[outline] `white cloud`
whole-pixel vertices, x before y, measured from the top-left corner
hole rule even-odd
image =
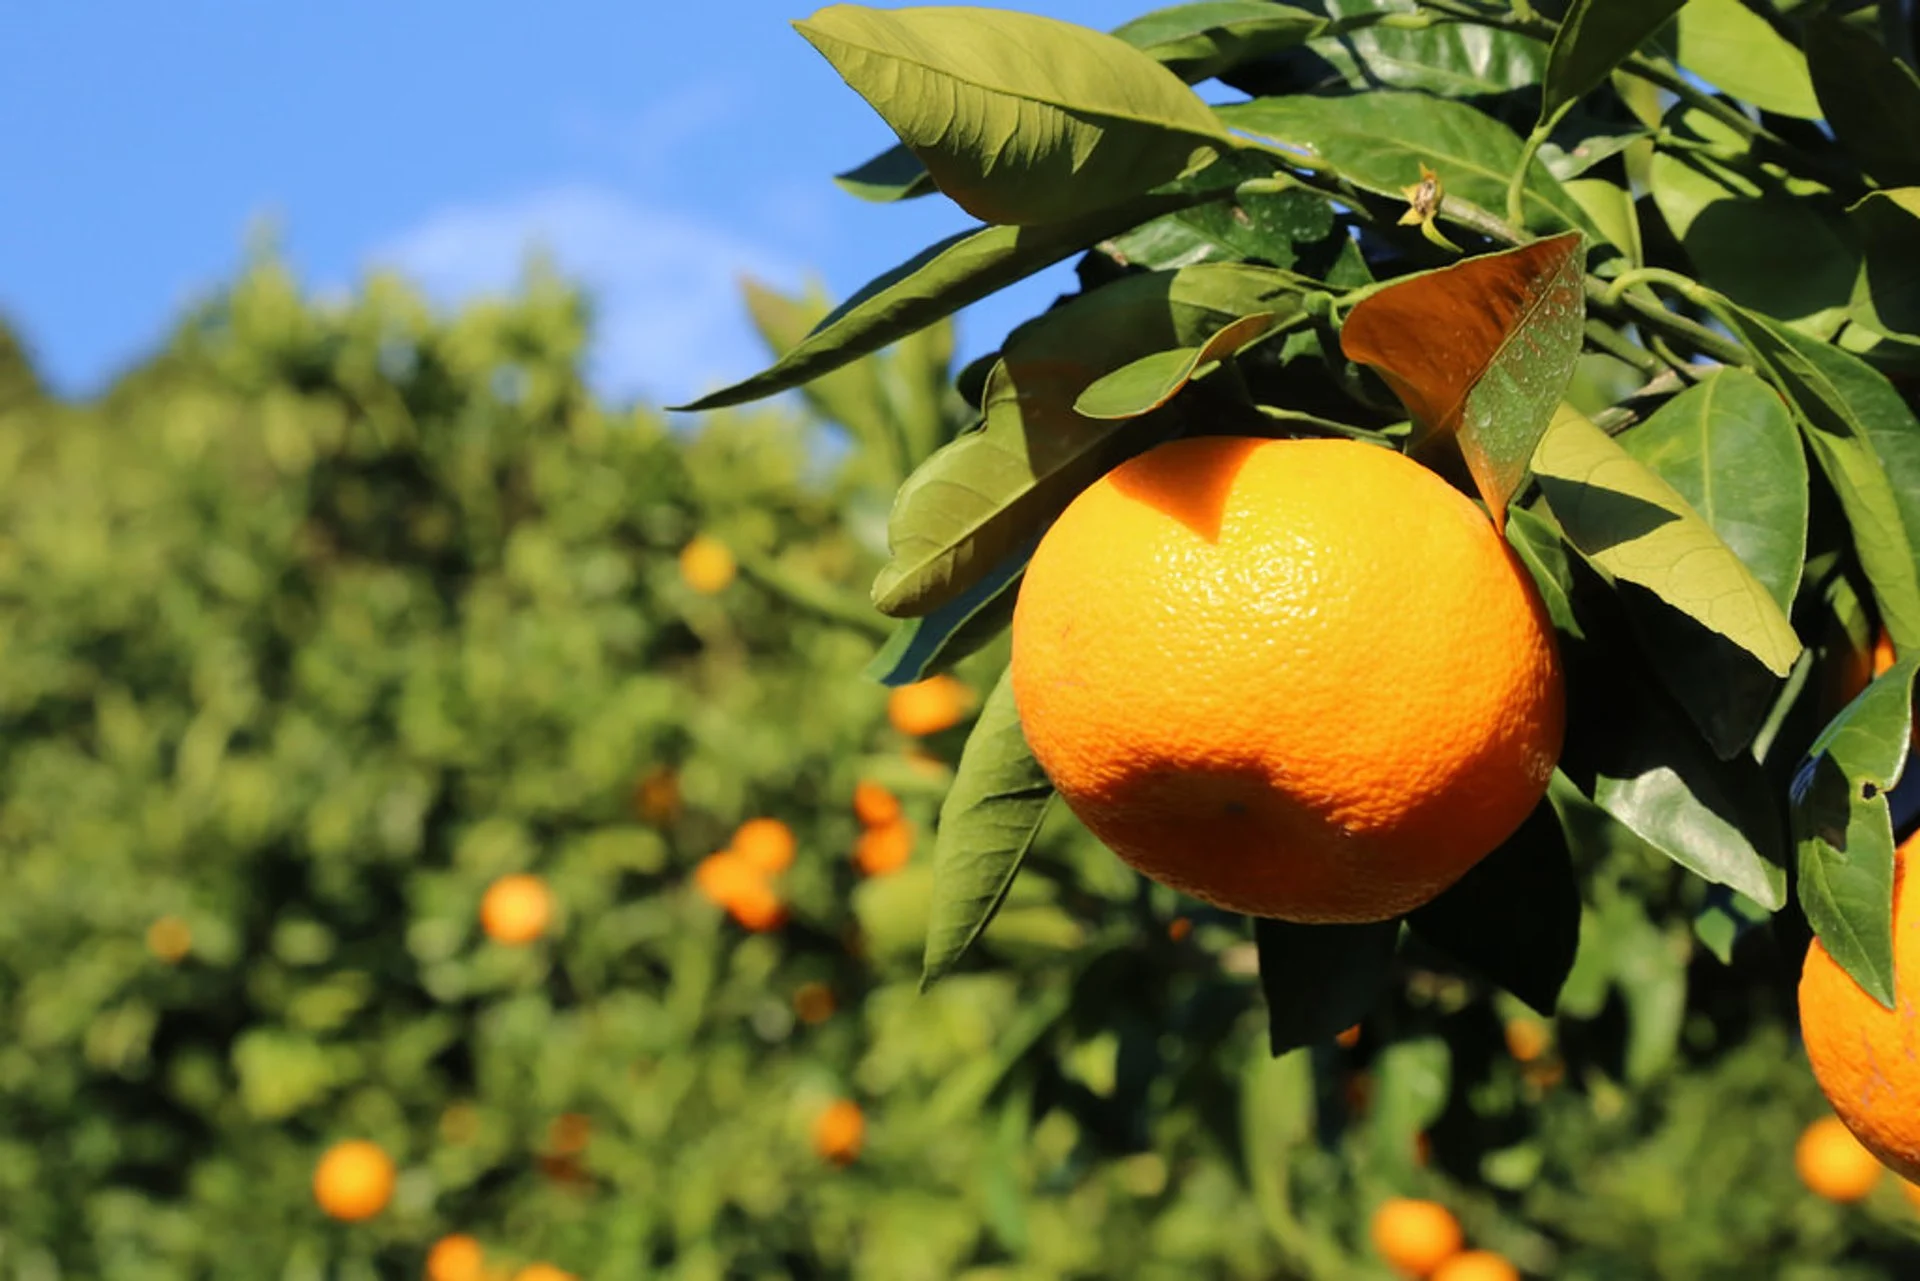
[[[373,264],[398,270],[418,282],[432,296],[445,302],[512,289],[534,250],[546,253],[565,276],[583,285],[593,300],[596,321],[588,374],[598,391],[612,397],[676,404],[752,372],[766,362],[766,353],[747,321],[739,290],[739,276],[749,274],[785,289],[799,289],[806,273],[777,253],[668,209],[652,207],[592,186],[574,185],[495,203],[446,209],[368,255]]]

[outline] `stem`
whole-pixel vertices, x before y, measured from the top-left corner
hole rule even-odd
[[[1590,420],[1611,435],[1617,435],[1644,416],[1635,405],[1649,399],[1667,397],[1684,389],[1690,381],[1675,369],[1664,369],[1659,374],[1618,403],[1596,413]]]
[[[1524,202],[1526,181],[1539,149],[1544,144],[1575,101],[1570,99],[1555,110],[1551,116],[1537,124],[1525,141],[1519,161],[1510,179],[1506,195],[1506,217],[1508,222],[1516,227],[1525,227]]]
[[[1383,433],[1324,418],[1305,412],[1256,403],[1251,407],[1264,417],[1272,420],[1301,426],[1327,434],[1390,448],[1394,447],[1390,438]]]
[[[1600,350],[1628,364],[1651,379],[1666,371],[1663,362],[1654,354],[1629,340],[1614,327],[1596,319],[1588,318],[1585,327],[1586,340]]]
[[[1745,348],[1700,324],[1666,309],[1658,301],[1626,292],[1633,284],[1662,283],[1696,304],[1720,313],[1724,300],[1685,277],[1660,268],[1635,268],[1624,272],[1609,284],[1589,275],[1585,284],[1589,305],[1605,312],[1627,311],[1639,326],[1726,364],[1746,367],[1753,362]]]

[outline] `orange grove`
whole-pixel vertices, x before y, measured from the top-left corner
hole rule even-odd
[[[1407,1198],[1393,1198],[1383,1203],[1375,1212],[1370,1227],[1370,1235],[1375,1247],[1390,1266],[1406,1277],[1427,1278],[1444,1262],[1462,1249],[1464,1239],[1460,1225],[1451,1211],[1432,1201]]]
[[[536,875],[521,873],[502,877],[491,884],[482,899],[480,917],[483,930],[493,940],[504,945],[519,946],[531,943],[546,933],[553,918],[553,897],[545,881]]]
[[[853,808],[857,819],[864,826],[869,828],[883,826],[896,820],[901,816],[902,810],[898,798],[884,786],[871,780],[862,780],[856,784],[853,799]]]
[[[794,834],[787,824],[776,818],[760,817],[747,820],[737,828],[730,842],[730,848],[761,873],[775,875],[788,869],[794,861],[797,845]]]
[[[1906,875],[1909,859],[1920,846],[1919,831],[1897,847],[1893,867],[1894,1010],[1883,1007],[1846,973],[1817,938],[1807,950],[1798,992],[1802,1037],[1813,1072],[1839,1120],[1873,1155],[1907,1179],[1920,1179],[1920,1022],[1915,1019],[1916,996],[1920,996],[1920,933],[1911,926],[1920,916],[1920,878]],[[1824,1139],[1822,1151],[1836,1151],[1834,1139]]]
[[[1868,1196],[1886,1171],[1882,1165],[1838,1118],[1825,1116],[1809,1125],[1796,1143],[1794,1153],[1795,1168],[1803,1183],[1818,1196],[1837,1202],[1856,1202]]]
[[[700,534],[691,539],[682,549],[678,560],[681,578],[692,591],[705,595],[717,594],[731,584],[737,573],[737,561],[727,546],[711,536]]]
[[[377,1145],[367,1140],[347,1140],[336,1144],[323,1154],[315,1168],[312,1185],[315,1200],[326,1214],[341,1221],[356,1222],[372,1218],[383,1210],[391,1198],[396,1180],[394,1161]]]
[[[1438,895],[1517,828],[1543,794],[1561,750],[1565,694],[1552,624],[1524,568],[1481,509],[1431,471],[1393,451],[1353,441],[1203,437],[1172,441],[1124,463],[1080,494],[1044,535],[1022,579],[1012,626],[1012,688],[1027,742],[1064,801],[1095,835],[1144,875],[1232,911],[1312,923],[1376,921],[1399,916]]]
[[[866,876],[888,875],[903,868],[910,859],[915,843],[915,834],[912,825],[903,818],[862,833],[855,843],[854,857],[856,864]]]
[[[971,704],[971,694],[964,684],[950,675],[941,674],[893,690],[889,696],[888,713],[891,724],[901,733],[917,737],[923,737],[941,732],[957,724],[964,718]]]
[[[426,1281],[482,1281],[484,1274],[484,1250],[473,1236],[462,1234],[450,1234],[439,1239],[429,1251],[426,1262]]]
[[[1431,1274],[1431,1281],[1520,1281],[1520,1274],[1513,1264],[1499,1254],[1485,1250],[1469,1250],[1454,1255]]]
[[[834,1101],[819,1113],[813,1125],[812,1144],[817,1155],[831,1162],[844,1165],[856,1159],[863,1148],[866,1126],[864,1114],[856,1103],[844,1099]]]

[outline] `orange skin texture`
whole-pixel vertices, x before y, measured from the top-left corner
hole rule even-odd
[[[335,1145],[322,1156],[316,1167],[313,1179],[313,1194],[321,1209],[331,1217],[346,1222],[357,1222],[372,1218],[383,1210],[391,1199],[396,1180],[395,1164],[379,1146],[367,1140],[348,1140]]]
[[[1809,1125],[1795,1145],[1795,1169],[1805,1185],[1818,1196],[1837,1202],[1857,1202],[1868,1196],[1885,1173],[1885,1168],[1836,1117],[1825,1117]]]
[[[732,849],[758,870],[767,875],[775,875],[792,866],[797,848],[794,834],[787,824],[777,819],[761,817],[748,820],[737,829],[730,843]]]
[[[1406,1277],[1427,1278],[1444,1262],[1460,1252],[1465,1239],[1458,1221],[1449,1210],[1435,1202],[1405,1198],[1394,1198],[1383,1203],[1375,1213],[1369,1231],[1375,1247],[1390,1266]]]
[[[820,1157],[836,1164],[848,1164],[857,1158],[864,1144],[866,1125],[864,1115],[857,1104],[849,1100],[837,1100],[824,1109],[815,1120],[812,1135],[813,1148]]]
[[[484,1252],[478,1241],[469,1235],[453,1234],[440,1239],[429,1252],[426,1263],[426,1281],[480,1281],[484,1273]]]
[[[1044,537],[1025,574],[1012,624],[1012,685],[1023,728],[1038,761],[1081,822],[1128,863],[1155,880],[1232,911],[1310,923],[1378,921],[1401,915],[1442,892],[1520,826],[1544,792],[1562,746],[1564,687],[1552,626],[1524,569],[1479,508],[1429,470],[1391,451],[1356,442],[1215,437],[1173,441],[1125,463],[1078,496]]]
[[[1920,877],[1907,875],[1907,862],[1920,848],[1920,833],[1915,833],[1895,850],[1893,914],[1895,1009],[1885,1009],[1848,976],[1816,938],[1807,953],[1798,991],[1802,1036],[1813,1072],[1839,1120],[1875,1157],[1907,1179],[1920,1179],[1920,1018],[1915,1011],[1920,990]]]
[[[1472,1250],[1456,1254],[1440,1266],[1431,1276],[1431,1281],[1520,1281],[1520,1272],[1501,1255],[1485,1250]]]
[[[530,874],[515,874],[496,879],[483,897],[480,913],[483,930],[493,940],[504,945],[519,946],[535,941],[547,932],[553,918],[553,901],[551,892],[541,878]]]
[[[888,713],[891,724],[901,733],[917,737],[939,733],[960,723],[970,706],[971,696],[966,686],[954,677],[942,674],[893,690],[889,696]]]

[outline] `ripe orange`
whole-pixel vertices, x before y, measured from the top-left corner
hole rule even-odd
[[[480,916],[484,932],[495,941],[508,946],[525,945],[538,939],[548,931],[553,915],[553,897],[544,880],[535,875],[522,873],[499,878],[488,888],[481,903]]]
[[[316,1166],[312,1186],[316,1201],[325,1213],[338,1220],[353,1222],[369,1219],[385,1208],[394,1190],[396,1175],[394,1163],[379,1146],[367,1140],[348,1140],[336,1144],[325,1152]]]
[[[513,1276],[513,1281],[579,1281],[575,1275],[548,1263],[542,1262],[535,1262],[519,1269]]]
[[[863,1147],[866,1128],[864,1114],[856,1103],[844,1099],[833,1102],[819,1114],[814,1123],[812,1138],[814,1150],[824,1159],[843,1165],[855,1160]]]
[[[1029,745],[1070,809],[1120,857],[1151,878],[1232,911],[1304,922],[1363,922],[1397,917],[1439,894],[1515,830],[1542,796],[1562,746],[1563,680],[1551,624],[1523,567],[1480,509],[1433,473],[1395,452],[1353,441],[1212,438],[1176,440],[1126,462],[1078,496],[1043,537],[1021,585],[1012,626],[1012,689]]]
[[[1383,1203],[1375,1213],[1371,1225],[1371,1237],[1376,1248],[1391,1267],[1407,1277],[1426,1278],[1445,1261],[1461,1251],[1464,1235],[1455,1216],[1444,1207],[1434,1202],[1407,1198],[1393,1198]]]
[[[891,724],[902,733],[918,737],[939,733],[959,723],[969,708],[971,697],[967,687],[953,676],[942,674],[893,690],[889,697],[888,713]]]
[[[737,574],[737,563],[733,554],[722,542],[702,533],[689,540],[680,553],[679,566],[683,581],[694,591],[706,595],[718,594],[731,584]]]
[[[1356,1023],[1339,1033],[1335,1039],[1337,1044],[1343,1048],[1352,1048],[1358,1045],[1362,1034],[1362,1026]]]
[[[1906,875],[1909,860],[1920,848],[1920,831],[1903,842],[1895,852],[1893,922],[1896,1009],[1887,1011],[1846,974],[1816,938],[1807,951],[1798,992],[1802,1036],[1813,1072],[1839,1119],[1873,1155],[1907,1179],[1920,1179],[1920,1024],[1915,1021],[1916,994],[1920,992],[1920,933],[1910,924],[1920,919],[1920,877]]]
[[[862,780],[856,784],[853,799],[853,808],[858,821],[864,826],[870,828],[883,826],[896,820],[901,816],[902,810],[898,798],[881,784],[868,780]]]
[[[1543,1021],[1530,1018],[1515,1018],[1508,1021],[1504,1028],[1504,1038],[1510,1055],[1521,1064],[1532,1063],[1546,1053],[1552,1042],[1551,1031]]]
[[[484,1273],[484,1252],[478,1241],[471,1236],[463,1234],[450,1234],[437,1241],[428,1254],[426,1262],[426,1281],[481,1281]]]
[[[1879,677],[1896,663],[1896,652],[1888,632],[1882,629],[1877,636],[1872,655],[1873,677]]]
[[[788,917],[786,905],[772,886],[763,879],[745,884],[727,905],[728,910],[738,924],[752,932],[764,932],[777,929],[785,923]]]
[[[146,945],[150,953],[165,964],[172,965],[179,963],[190,953],[192,945],[191,929],[183,919],[172,915],[164,915],[153,921],[146,934]]]
[[[796,842],[793,831],[783,822],[774,818],[761,817],[748,820],[735,831],[729,847],[762,873],[772,875],[785,871],[794,862]]]
[[[866,831],[856,841],[854,859],[859,869],[867,876],[884,876],[900,870],[910,859],[915,842],[913,825],[902,818],[892,822]]]
[[[1838,1118],[1826,1116],[1808,1126],[1796,1144],[1794,1156],[1796,1170],[1804,1184],[1817,1195],[1836,1202],[1852,1202],[1864,1199],[1876,1186],[1885,1168]]]
[[[1432,1275],[1431,1281],[1520,1281],[1520,1274],[1512,1264],[1499,1254],[1485,1250],[1471,1250],[1456,1254],[1441,1265]]]
[[[764,881],[764,875],[735,850],[727,849],[708,856],[697,865],[694,874],[694,883],[705,898],[721,907],[727,907],[754,883]]]

